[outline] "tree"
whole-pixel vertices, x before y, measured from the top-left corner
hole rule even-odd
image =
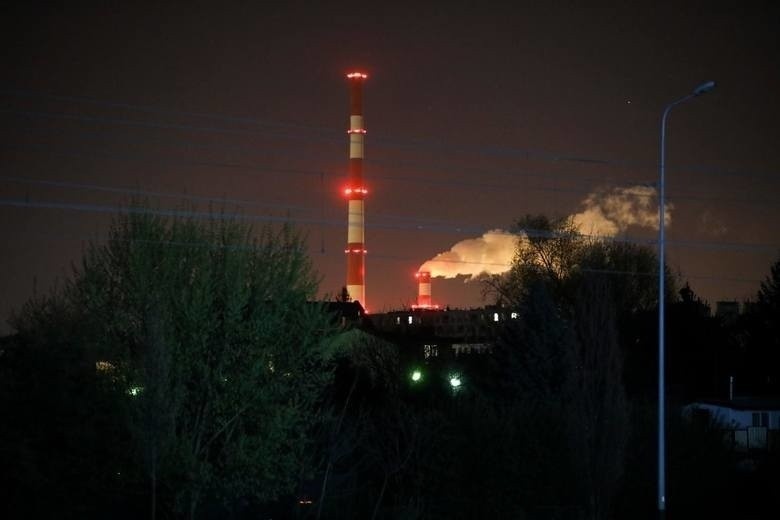
[[[709,305],[698,296],[687,282],[679,292],[680,300],[669,307],[667,323],[667,383],[669,399],[673,402],[678,401],[687,402],[698,398],[726,397],[728,374],[725,370],[730,364],[726,362],[728,356],[727,343],[728,336],[719,319],[712,317]]]
[[[758,293],[757,301],[762,310],[768,314],[772,314],[775,316],[780,316],[780,258],[774,262],[770,268],[770,273],[761,283]]]
[[[519,304],[527,289],[538,281],[545,283],[555,300],[572,303],[582,276],[588,273],[602,273],[612,275],[609,282],[610,298],[614,301],[616,309],[622,316],[648,310],[657,306],[657,256],[647,247],[618,240],[602,239],[582,235],[570,217],[550,218],[543,215],[527,215],[517,221],[513,228],[521,237],[511,268],[507,273],[488,280],[489,290],[500,300],[511,305]],[[670,302],[676,299],[676,282],[670,271],[666,268],[667,298]]]
[[[623,359],[618,345],[617,324],[614,307],[610,295],[609,279],[606,274],[592,274],[586,276],[579,288],[574,310],[577,340],[577,368],[574,385],[572,423],[570,434],[572,453],[577,454],[578,469],[588,500],[587,509],[592,519],[609,518],[613,514],[612,505],[623,476],[626,448],[629,436],[629,407],[623,383]]]
[[[346,286],[342,286],[342,287],[337,296],[336,299],[337,302],[349,302],[352,300],[347,290]]]
[[[529,288],[536,282],[544,282],[556,298],[565,294],[567,280],[577,265],[577,259],[585,242],[583,237],[579,234],[571,218],[563,218],[551,219],[543,215],[526,215],[517,222],[512,229],[521,235],[516,254],[510,269],[506,274],[488,280],[489,290],[495,293],[498,299],[511,305],[519,305]]]
[[[151,518],[156,514],[158,489],[170,500],[165,506],[193,518],[204,500],[221,502],[230,509],[241,497],[265,503],[293,490],[301,459],[310,444],[309,433],[317,419],[316,406],[331,377],[329,358],[332,325],[323,307],[311,301],[318,285],[305,252],[305,244],[291,228],[262,229],[256,237],[249,226],[221,215],[204,215],[189,211],[189,217],[168,216],[142,207],[132,207],[115,219],[106,244],[91,244],[66,291],[68,306],[79,310],[79,339],[112,367],[107,377],[124,392],[128,423],[149,479]]]
[[[34,297],[12,316],[10,323],[17,333],[0,339],[0,458],[3,462],[0,478],[4,498],[0,503],[0,516],[7,518],[41,518],[58,517],[103,518],[107,509],[116,507],[127,487],[130,467],[128,453],[130,441],[120,414],[116,412],[122,398],[95,371],[95,359],[78,340],[81,322],[79,309],[68,303],[62,286],[47,294]],[[133,503],[127,503],[118,518],[128,518],[139,512]]]
[[[518,223],[518,229],[524,230],[513,265],[505,277],[494,278],[491,282],[497,296],[521,310],[518,322],[507,324],[497,346],[498,372],[506,393],[521,395],[526,399],[525,408],[535,412],[534,425],[545,425],[535,445],[546,448],[550,456],[564,454],[568,459],[561,466],[560,480],[570,485],[558,487],[553,497],[558,501],[579,499],[581,509],[594,519],[609,517],[622,476],[629,428],[629,410],[623,382],[623,358],[619,342],[618,305],[628,315],[651,306],[654,300],[648,276],[653,255],[644,249],[616,242],[605,242],[581,236],[571,220],[527,216]],[[581,488],[573,496],[574,487]]]
[[[769,275],[761,282],[756,301],[754,305],[749,306],[748,316],[744,319],[749,339],[748,344],[747,359],[749,378],[754,380],[748,383],[754,386],[756,391],[775,394],[780,392],[780,258],[771,265]]]
[[[579,271],[582,275],[606,275],[608,294],[606,295],[612,303],[619,321],[630,316],[656,309],[658,304],[658,260],[656,254],[649,248],[628,242],[591,239],[586,242],[577,260]],[[676,300],[675,288],[677,284],[672,273],[666,268],[667,300],[671,302]]]
[[[515,450],[515,478],[519,483],[520,502],[525,509],[531,511],[552,505],[563,508],[572,507],[577,497],[574,491],[577,485],[571,432],[575,425],[576,410],[573,406],[577,395],[577,341],[575,331],[552,295],[549,285],[542,280],[537,279],[525,285],[523,298],[519,298],[519,318],[506,323],[498,339],[494,354],[496,363],[494,399],[500,400],[503,415],[511,418],[503,429],[516,432],[514,442],[522,443]]]

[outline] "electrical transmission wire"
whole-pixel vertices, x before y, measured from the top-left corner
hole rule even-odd
[[[289,174],[307,176],[316,176],[327,175],[340,178],[344,175],[330,173],[320,170],[295,169],[243,164],[238,162],[224,162],[218,161],[174,159],[163,157],[147,157],[109,152],[83,151],[68,151],[56,150],[44,145],[27,144],[23,145],[14,145],[0,142],[0,147],[21,150],[27,149],[44,150],[49,154],[80,158],[86,157],[129,162],[141,162],[159,166],[160,164],[223,168],[234,170],[242,170],[263,174]],[[516,191],[535,191],[581,195],[589,195],[595,192],[593,188],[585,189],[493,183],[489,183],[479,180],[435,179],[423,176],[406,176],[373,174],[371,179],[392,182],[402,182],[446,187],[450,189],[475,188],[486,190],[505,192],[509,190]],[[780,199],[739,199],[678,194],[680,195],[667,196],[667,200],[688,200],[721,204],[728,203],[780,207]],[[640,185],[626,185],[602,188],[606,193],[610,189],[621,188],[630,190]],[[655,198],[655,194],[635,192],[631,195],[638,198]],[[643,184],[653,188],[652,184]]]
[[[177,198],[198,202],[220,202],[252,207],[263,207],[316,213],[316,209],[300,206],[266,203],[243,199],[229,199],[222,197],[201,197],[90,184],[67,183],[63,181],[42,180],[3,176],[4,180],[72,189],[80,189],[156,197]],[[375,215],[379,220],[383,219],[410,222],[405,225],[376,223],[368,227],[392,229],[414,229],[418,231],[438,231],[479,234],[484,233],[486,228],[472,225],[455,225],[449,220],[435,220],[396,215]],[[447,186],[455,189],[477,187],[481,189],[505,191],[509,189],[546,191],[562,193],[584,193],[584,191],[557,187],[535,187],[467,181],[433,179],[417,177],[386,176],[374,176],[378,180],[434,184]],[[54,114],[53,117],[76,118],[83,121],[150,127],[157,125],[161,128],[173,130],[194,130],[204,132],[247,133],[243,130],[197,125],[185,125],[88,116],[74,116],[67,114]],[[321,186],[326,172],[304,170],[271,168],[245,165],[233,162],[205,161],[187,161],[163,159],[164,163],[237,169],[252,169],[258,173],[313,175],[321,176]],[[777,249],[774,244],[765,244],[697,242],[689,241],[667,241],[672,246],[717,249],[760,250]],[[195,117],[207,117],[235,123],[288,127],[298,130],[310,130],[315,127],[271,122],[262,122],[246,118],[234,118],[194,112],[166,111],[171,114]],[[723,203],[731,202],[777,206],[775,200],[740,200],[697,196],[693,195],[681,196],[676,195],[670,198],[677,200],[694,200]],[[326,221],[321,207],[319,219],[295,217],[264,217],[268,221],[293,221],[342,227],[342,220]],[[137,156],[70,152],[71,155],[85,155],[124,160],[139,160]],[[607,164],[618,165],[618,163],[587,158],[564,157],[563,160],[593,164]],[[625,237],[618,240],[647,245],[654,244],[654,241]],[[490,174],[538,176],[545,175],[523,172],[494,172]],[[136,106],[115,103],[113,108],[142,109]],[[26,115],[49,117],[53,114],[28,111]],[[397,161],[376,161],[389,166],[399,166]],[[307,139],[307,136],[291,136],[281,135],[285,138]],[[160,158],[142,160],[159,164]],[[635,194],[639,197],[651,197],[655,195]],[[344,138],[338,133],[333,133],[340,141]],[[10,110],[18,115],[26,112]],[[149,112],[161,112],[156,109],[148,109]],[[193,146],[191,142],[184,146]],[[556,161],[562,156],[555,156]]]
[[[136,188],[107,186],[99,184],[79,183],[46,179],[34,179],[4,175],[0,175],[0,180],[10,182],[71,189],[77,190],[94,191],[121,194],[141,197],[170,198],[195,202],[200,202],[230,204],[243,207],[266,207],[278,209],[308,211],[313,211],[309,208],[304,206],[274,203],[268,203],[247,199],[237,199],[221,197],[199,196],[182,193],[173,193],[140,189]]]
[[[316,224],[343,228],[343,219],[322,219],[315,217],[260,215],[224,212],[217,214],[184,209],[156,209],[128,206],[114,206],[56,201],[38,201],[19,199],[0,199],[0,206],[43,209],[59,209],[93,213],[114,214],[118,212],[141,213],[149,213],[162,216],[177,216],[187,218],[206,219],[215,218],[245,220],[250,222]],[[378,229],[446,232],[453,234],[472,236],[490,233],[508,236],[520,236],[509,231],[492,229],[470,225],[461,227],[449,225],[417,225],[413,223],[393,223],[367,222],[365,227]],[[760,251],[773,251],[780,250],[780,244],[744,243],[730,243],[682,240],[665,240],[669,246],[691,248],[723,250]],[[576,237],[594,240],[625,243],[646,246],[656,244],[655,240],[625,236],[615,236],[593,235],[578,233]],[[526,228],[519,231],[531,237],[554,239],[571,236],[547,230]]]
[[[223,244],[216,242],[193,242],[128,238],[119,238],[112,236],[99,236],[69,235],[60,233],[36,232],[35,235],[44,236],[51,239],[71,241],[86,241],[97,244],[117,240],[128,242],[183,247],[240,250],[262,250],[262,246],[247,244],[241,245]],[[608,269],[580,268],[581,271],[596,274],[648,277],[657,277],[659,273],[655,270],[645,272],[641,271]],[[754,284],[759,283],[763,280],[757,279],[739,278],[705,275],[687,274],[680,277],[689,280],[711,280],[735,283]],[[438,260],[436,261],[444,264],[467,265],[474,265],[506,268],[507,272],[512,266],[512,263],[492,262],[482,262],[454,259]],[[409,256],[382,254],[373,254],[371,259],[405,263],[419,262],[419,260]],[[133,213],[146,213],[161,216],[181,216],[185,214],[178,212],[171,213],[151,211],[144,209]],[[481,275],[458,274],[460,276],[475,279],[479,279]],[[320,252],[320,255],[337,256],[333,253]],[[434,278],[456,278],[454,277],[434,276]]]
[[[201,131],[219,131],[244,133],[240,130],[164,123],[121,120],[100,117],[86,116],[76,116],[69,114],[52,114],[36,112],[12,111],[9,112],[44,117],[58,117],[82,119],[89,121],[114,122],[121,124],[138,124],[146,126],[154,126],[161,125],[165,128],[172,129],[189,129]],[[694,200],[703,202],[749,204],[753,205],[758,204],[776,206],[780,204],[774,199],[754,199],[750,200],[683,194],[677,195],[673,194],[667,198],[671,200]],[[592,187],[586,190],[564,189],[556,187],[514,186],[488,184],[470,181],[460,181],[460,185],[467,186],[477,185],[482,188],[500,190],[511,189],[554,192],[561,193],[592,193]],[[442,180],[433,180],[418,176],[402,178],[395,176],[385,176],[385,180],[397,182],[433,182],[440,185]],[[200,113],[186,113],[174,111],[166,112],[221,119],[248,121],[266,125],[272,123],[260,122],[244,118],[231,118],[223,116],[217,116]],[[550,177],[552,174],[541,174],[515,171],[509,172],[495,172],[491,175],[509,175],[515,178],[519,175],[524,176]],[[240,168],[249,166],[232,163],[211,163],[195,162],[201,166],[208,165],[212,166]],[[105,102],[111,106],[127,107],[132,106],[123,103]],[[307,172],[299,170],[293,173],[316,175],[322,172]],[[444,183],[451,187],[459,181],[449,180]],[[141,110],[160,111],[146,107],[135,107]],[[608,180],[603,177],[594,181],[603,183]],[[585,162],[596,163],[599,161],[589,159]],[[621,179],[620,184],[625,185],[626,181]],[[637,184],[641,183],[637,181],[628,181]],[[636,194],[641,197],[650,195]],[[388,160],[379,162],[387,164]],[[373,176],[379,180],[383,177]],[[615,179],[609,179],[614,183]],[[582,184],[583,180],[577,181]]]
[[[0,114],[39,119],[60,120],[114,127],[131,127],[146,131],[151,129],[228,136],[262,136],[281,141],[268,148],[285,158],[298,158],[281,148],[300,148],[291,141],[314,143],[345,143],[343,132],[327,128],[266,120],[175,110],[71,96],[44,95],[29,92],[0,89],[0,94],[72,103],[85,103],[106,108],[177,117],[194,118],[245,126],[240,128],[216,124],[197,124],[96,115],[72,114],[0,107]],[[321,240],[320,255],[336,256],[335,251],[325,252],[324,227],[344,228],[344,218],[326,219],[323,198],[318,208],[298,205],[272,203],[241,198],[209,197],[104,185],[0,175],[0,180],[56,188],[213,203],[230,204],[242,207],[303,212],[309,216],[293,215],[281,216],[244,214],[240,212],[216,214],[184,209],[150,209],[59,201],[43,201],[0,198],[0,206],[29,209],[77,211],[94,214],[143,213],[196,219],[225,218],[272,224],[289,222],[320,226]],[[439,141],[399,139],[372,135],[372,146],[426,152],[446,152],[448,157],[454,154],[473,154],[479,157],[514,158],[559,164],[655,170],[657,165],[627,161],[582,157],[571,154],[544,152],[514,147],[464,146]],[[144,162],[156,165],[179,165],[222,168],[235,172],[244,171],[265,175],[286,175],[319,176],[321,192],[325,189],[324,176],[346,178],[345,174],[317,170],[276,168],[233,161],[172,159],[167,157],[140,157],[136,155],[86,150],[55,151],[49,146],[15,146],[4,140],[0,146],[22,150],[31,148],[70,156]],[[592,188],[584,189],[522,185],[478,180],[438,179],[423,175],[372,175],[371,180],[443,186],[452,190],[531,191],[577,194],[592,193]],[[367,222],[367,228],[426,232],[442,232],[463,235],[482,235],[488,232],[512,233],[474,224],[458,224],[449,219],[424,219],[402,215],[377,215]],[[627,180],[613,177],[581,177],[571,179],[577,172],[538,172],[498,170],[434,164],[435,169],[467,172],[473,177],[539,178],[580,184],[612,182],[625,187]],[[780,250],[780,245],[765,243],[711,242],[687,240],[666,240],[671,247],[760,252]],[[739,199],[724,197],[711,197],[690,192],[671,194],[667,199],[780,207],[780,202],[774,198]],[[178,140],[175,145],[191,150],[257,153],[259,145],[199,143],[192,140]],[[775,180],[776,173],[727,171],[699,165],[683,165],[675,168],[713,176],[748,177]],[[429,164],[419,161],[368,158],[367,163],[398,171],[406,171],[409,167],[428,168]],[[655,245],[656,241],[627,236],[606,238],[593,235],[581,235],[585,238],[630,243],[645,246]],[[590,272],[614,275],[658,277],[656,272],[585,269]],[[688,275],[683,278],[755,284],[762,280],[695,275]],[[401,256],[372,253],[371,260],[416,263],[419,259]],[[134,143],[170,144],[170,140],[153,137],[147,132],[140,136],[133,132]],[[538,238],[554,239],[559,237],[549,231],[528,229],[526,234]],[[447,260],[453,263],[510,267],[505,264]],[[211,244],[165,242],[169,245],[200,247]],[[653,187],[655,182],[627,181]],[[76,135],[72,130],[62,130],[70,139]],[[109,135],[93,132],[97,139]],[[652,197],[656,195],[635,194],[639,197]],[[127,142],[131,138],[124,136],[121,141]]]
[[[381,137],[372,141],[375,146],[392,146],[406,148],[416,148],[429,152],[435,148],[450,154],[454,152],[505,157],[514,157],[558,163],[563,162],[629,168],[657,168],[657,164],[651,164],[620,160],[577,156],[572,154],[544,152],[526,148],[470,146],[461,145],[455,146],[451,143],[429,140],[389,139]],[[202,118],[226,122],[248,124],[261,127],[277,127],[294,129],[298,131],[312,131],[330,136],[332,130],[322,127],[242,117],[229,116],[193,111],[184,111],[76,96],[67,96],[39,93],[17,89],[0,88],[0,93],[10,96],[46,99],[85,103],[113,108],[177,116]],[[722,170],[700,165],[683,165],[676,167],[681,170],[712,175],[735,176],[742,178],[747,176],[774,179],[778,176],[775,172],[745,172]],[[136,120],[113,120],[118,124],[123,124],[154,127],[183,129],[224,133],[243,133],[246,131],[216,127],[202,127],[155,122],[144,122]],[[64,114],[50,114],[32,111],[26,111],[41,117],[61,117],[72,119],[83,117],[92,122],[111,122],[111,118],[93,118]],[[298,134],[284,135],[274,133],[276,137],[299,138]],[[332,132],[333,137],[322,137],[328,140],[340,139],[338,132]]]
[[[72,96],[34,92],[28,90],[4,88],[0,87],[0,94],[28,98],[33,98],[82,103],[112,108],[119,108],[139,112],[209,119],[227,122],[247,124],[264,127],[279,127],[309,131],[313,130],[327,134],[342,135],[335,131],[331,128],[259,119],[255,118],[231,116],[193,111],[185,111],[155,106],[132,104],[118,101],[104,100],[82,96]]]
[[[576,176],[576,179],[567,178],[568,182],[574,181],[591,189],[594,184],[606,184],[610,183],[628,185],[645,183],[645,179],[622,179],[604,176],[594,177],[583,177],[575,172],[556,172],[552,175],[548,172],[534,172],[526,170],[512,170],[500,171],[474,167],[468,167],[461,164],[435,164],[434,168],[451,172],[456,171],[466,174],[471,178],[489,176],[502,176],[514,179],[518,177],[547,179],[551,177]],[[188,152],[197,149],[211,152],[216,151],[224,153],[244,152],[256,154],[260,148],[256,142],[251,145],[233,144],[198,143],[191,140],[186,140],[141,136],[136,135],[131,138],[122,135],[122,141],[137,144],[161,144],[179,147]],[[110,136],[103,132],[92,132],[82,130],[75,134],[72,129],[50,128],[45,129],[35,128],[13,129],[16,136],[21,131],[38,134],[52,133],[65,134],[70,138],[75,136],[90,139],[100,139],[104,141]],[[378,159],[368,158],[363,161],[374,165],[387,166],[392,169],[407,170],[411,167],[418,168],[430,168],[431,164],[419,161]],[[278,153],[281,146],[298,152],[300,148],[297,144],[276,143],[261,148],[265,150],[272,150]],[[332,153],[325,154],[321,152],[315,156],[332,158]],[[415,179],[426,179],[426,176],[415,176]],[[312,152],[307,150],[307,157],[312,157]],[[385,179],[395,180],[394,176]],[[402,182],[410,180],[405,177]],[[288,153],[284,157],[291,157]]]

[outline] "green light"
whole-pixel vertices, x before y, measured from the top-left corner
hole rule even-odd
[[[420,370],[414,370],[411,375],[411,378],[413,382],[417,382],[421,381],[422,377],[422,374]]]

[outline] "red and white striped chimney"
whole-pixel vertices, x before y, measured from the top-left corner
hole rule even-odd
[[[420,271],[416,273],[416,277],[418,280],[418,291],[417,308],[427,309],[432,307],[431,284],[431,273],[427,271]]]
[[[346,253],[347,257],[347,272],[346,289],[351,299],[359,302],[366,310],[365,291],[365,254],[364,211],[364,199],[367,191],[363,183],[362,170],[362,162],[364,154],[364,136],[366,132],[363,120],[362,93],[363,84],[367,77],[366,73],[358,72],[351,72],[346,75],[350,85],[350,123],[348,132],[349,136],[349,181],[344,193],[348,200],[348,232]]]

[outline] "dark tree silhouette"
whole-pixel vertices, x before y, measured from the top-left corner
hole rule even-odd
[[[115,219],[107,243],[90,245],[59,300],[64,310],[43,314],[32,305],[18,321],[22,330],[45,331],[45,320],[63,320],[68,324],[68,340],[100,361],[102,384],[110,386],[122,397],[118,411],[124,410],[131,437],[149,482],[151,518],[155,518],[158,507],[194,518],[204,500],[230,509],[240,500],[271,501],[293,490],[306,451],[310,449],[312,427],[321,417],[316,408],[333,372],[329,360],[333,347],[331,318],[320,304],[310,302],[316,292],[316,279],[305,252],[305,244],[291,228],[261,230],[255,239],[249,226],[214,214],[204,220],[164,216],[145,207],[132,207]],[[158,500],[158,489],[164,490],[165,504]]]

